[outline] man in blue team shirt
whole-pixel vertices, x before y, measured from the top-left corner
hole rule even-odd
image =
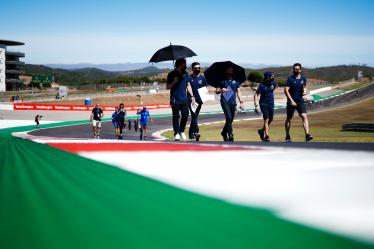
[[[233,67],[227,67],[225,71],[226,80],[221,81],[219,86],[215,89],[217,94],[221,94],[221,98],[220,100],[221,104],[225,117],[226,121],[221,134],[224,141],[228,141],[233,142],[234,138],[232,125],[235,115],[237,103],[236,102],[236,96],[240,103],[240,107],[244,109],[244,102],[241,95],[240,83],[233,79],[234,71]]]
[[[268,142],[270,141],[269,134],[269,128],[270,124],[273,120],[274,112],[274,96],[273,92],[277,86],[274,80],[274,73],[270,72],[264,72],[264,82],[259,85],[255,93],[254,98],[254,104],[257,111],[258,111],[258,105],[263,115],[264,125],[263,123],[263,128],[258,130],[261,140]],[[260,100],[257,99],[260,94]],[[259,105],[258,104],[259,101]]]
[[[92,110],[90,118],[90,122],[92,122],[93,134],[94,132],[94,138],[100,139],[101,120],[104,116],[104,114],[102,108],[99,107],[99,104],[96,104],[94,108]]]
[[[175,70],[169,73],[167,77],[166,89],[170,90],[170,102],[172,109],[174,137],[174,141],[186,140],[187,138],[184,132],[186,125],[188,119],[189,111],[188,107],[189,103],[186,90],[190,94],[192,103],[195,103],[195,99],[190,85],[188,81],[189,76],[186,71],[186,59],[182,58],[175,61]]]
[[[143,110],[141,110],[139,114],[140,114],[140,122],[141,126],[140,131],[140,140],[144,139],[145,141],[147,138],[147,129],[150,121],[151,123],[152,121],[152,120],[148,110],[147,109],[145,105],[143,108]]]
[[[191,116],[191,121],[189,131],[189,138],[192,139],[196,139],[196,141],[199,141],[200,137],[201,136],[199,132],[198,121],[198,116],[201,109],[203,103],[199,94],[199,89],[203,87],[207,87],[207,82],[204,76],[205,75],[200,74],[200,63],[196,62],[195,62],[191,64],[192,72],[194,72],[190,75],[189,80],[193,93],[193,95],[197,104],[196,110],[194,111],[191,107],[191,96],[189,96],[190,102],[189,108]]]
[[[300,63],[295,63],[293,66],[293,75],[288,77],[284,91],[287,97],[287,118],[285,122],[285,126],[286,134],[285,141],[291,142],[290,131],[291,124],[291,120],[294,114],[294,111],[297,110],[299,115],[301,118],[303,123],[303,127],[305,132],[305,140],[309,141],[313,139],[313,136],[309,132],[309,127],[308,120],[306,112],[306,107],[304,101],[306,94],[306,86],[307,80],[301,75],[302,67]]]

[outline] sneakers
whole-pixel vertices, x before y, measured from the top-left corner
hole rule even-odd
[[[174,141],[180,141],[181,139],[181,138],[180,134],[176,134],[174,137]]]
[[[234,135],[233,134],[229,134],[228,140],[231,142],[235,141],[234,140]]]
[[[183,132],[180,134],[181,140],[186,141],[187,139],[187,138],[184,132]]]
[[[96,139],[100,139],[100,135],[98,135],[97,134]]]
[[[199,141],[201,136],[200,133],[196,133],[198,134],[195,134],[195,137],[196,141]]]
[[[270,142],[270,139],[268,135],[265,135],[263,139],[264,142]]]
[[[264,131],[263,129],[259,129],[258,132],[259,135],[261,140],[264,141],[264,134],[265,136]]]
[[[314,137],[310,134],[306,134],[305,139],[305,141],[311,141],[313,138]]]
[[[291,138],[289,137],[291,136],[286,136],[285,138],[285,142],[292,142]]]
[[[224,141],[228,141],[227,132],[226,134],[223,130],[221,133],[222,136]]]

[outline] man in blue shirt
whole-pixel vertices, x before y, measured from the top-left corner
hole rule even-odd
[[[145,141],[147,138],[147,129],[150,121],[151,123],[152,121],[152,120],[148,110],[147,109],[145,105],[143,108],[143,110],[141,110],[139,114],[140,116],[140,122],[141,126],[140,131],[140,140],[144,139]]]
[[[232,125],[235,115],[237,103],[236,102],[236,97],[238,97],[240,103],[240,107],[243,108],[244,103],[242,99],[240,88],[240,83],[234,80],[233,77],[234,71],[232,67],[228,67],[225,72],[226,80],[222,81],[219,87],[216,88],[216,93],[221,95],[221,106],[223,110],[225,117],[226,121],[221,134],[224,141],[234,141],[233,130]]]
[[[268,142],[270,141],[269,134],[269,128],[270,124],[273,120],[274,112],[274,91],[277,86],[274,80],[274,73],[270,72],[264,72],[264,82],[259,85],[255,93],[254,98],[254,104],[257,112],[259,105],[263,116],[264,123],[263,128],[258,130],[261,140]],[[260,100],[257,99],[260,94]]]
[[[291,120],[293,117],[295,109],[298,113],[302,120],[305,133],[305,140],[309,141],[313,139],[313,136],[309,132],[309,126],[304,99],[306,96],[306,85],[307,81],[306,78],[301,75],[302,67],[300,63],[295,63],[293,66],[293,75],[288,77],[284,91],[287,97],[287,117],[285,122],[285,126],[286,134],[285,141],[291,142],[290,131],[291,124]]]
[[[207,87],[207,82],[204,76],[200,72],[201,66],[200,68],[200,63],[196,62],[195,62],[191,64],[192,71],[193,73],[191,74],[189,78],[189,82],[191,86],[196,103],[196,110],[193,110],[191,106],[192,101],[191,100],[191,96],[189,95],[190,105],[189,103],[189,108],[191,116],[191,121],[189,131],[189,138],[192,139],[196,139],[196,141],[199,141],[200,137],[201,136],[199,132],[198,121],[198,116],[202,106],[203,102],[201,99],[199,92],[199,89],[203,87]]]
[[[94,137],[95,138],[99,139],[100,138],[101,120],[104,116],[104,114],[102,108],[99,107],[99,104],[96,104],[94,108],[93,108],[91,113],[90,122],[92,122],[93,126],[92,124],[93,129]]]
[[[118,107],[115,107],[115,111],[112,114],[112,122],[115,129],[115,135],[117,139],[121,139],[119,137],[120,132],[119,134],[119,124],[117,116],[118,112]]]
[[[175,70],[169,73],[167,77],[166,89],[170,90],[170,104],[172,108],[174,139],[175,141],[188,140],[184,132],[186,125],[188,119],[189,111],[188,107],[189,103],[187,95],[187,90],[190,95],[192,103],[195,103],[195,99],[190,85],[188,81],[189,76],[186,71],[186,59],[182,58],[175,61]]]
[[[122,103],[120,103],[119,108],[117,114],[117,118],[119,129],[119,133],[120,133],[118,138],[121,139],[123,139],[123,129],[126,128],[126,113],[127,113],[124,107],[124,104]]]

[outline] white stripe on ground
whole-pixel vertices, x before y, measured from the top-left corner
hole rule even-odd
[[[374,235],[374,166],[374,154],[369,152],[355,152],[307,149],[299,149],[265,148],[261,151],[221,152],[131,152],[94,152],[80,153],[82,156],[103,162],[189,190],[241,204],[269,208],[276,211],[281,217],[294,221],[345,235],[373,241]]]
[[[0,119],[0,129],[16,127],[32,125],[36,125],[36,123],[32,120],[6,120]],[[51,121],[44,120],[40,121],[40,124],[47,124],[59,122],[61,121]]]

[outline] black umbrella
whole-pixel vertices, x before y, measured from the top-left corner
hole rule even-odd
[[[206,79],[209,85],[216,87],[220,85],[220,82],[226,79],[226,75],[225,73],[227,68],[229,67],[233,68],[233,78],[234,80],[240,82],[238,83],[243,83],[246,79],[245,70],[244,68],[230,61],[226,61],[222,62],[216,62],[211,65],[204,73]]]
[[[156,62],[154,63],[165,61],[173,61],[182,58],[191,57],[196,55],[192,50],[184,46],[178,45],[172,45],[170,44],[169,46],[159,49],[152,57],[149,62]]]

